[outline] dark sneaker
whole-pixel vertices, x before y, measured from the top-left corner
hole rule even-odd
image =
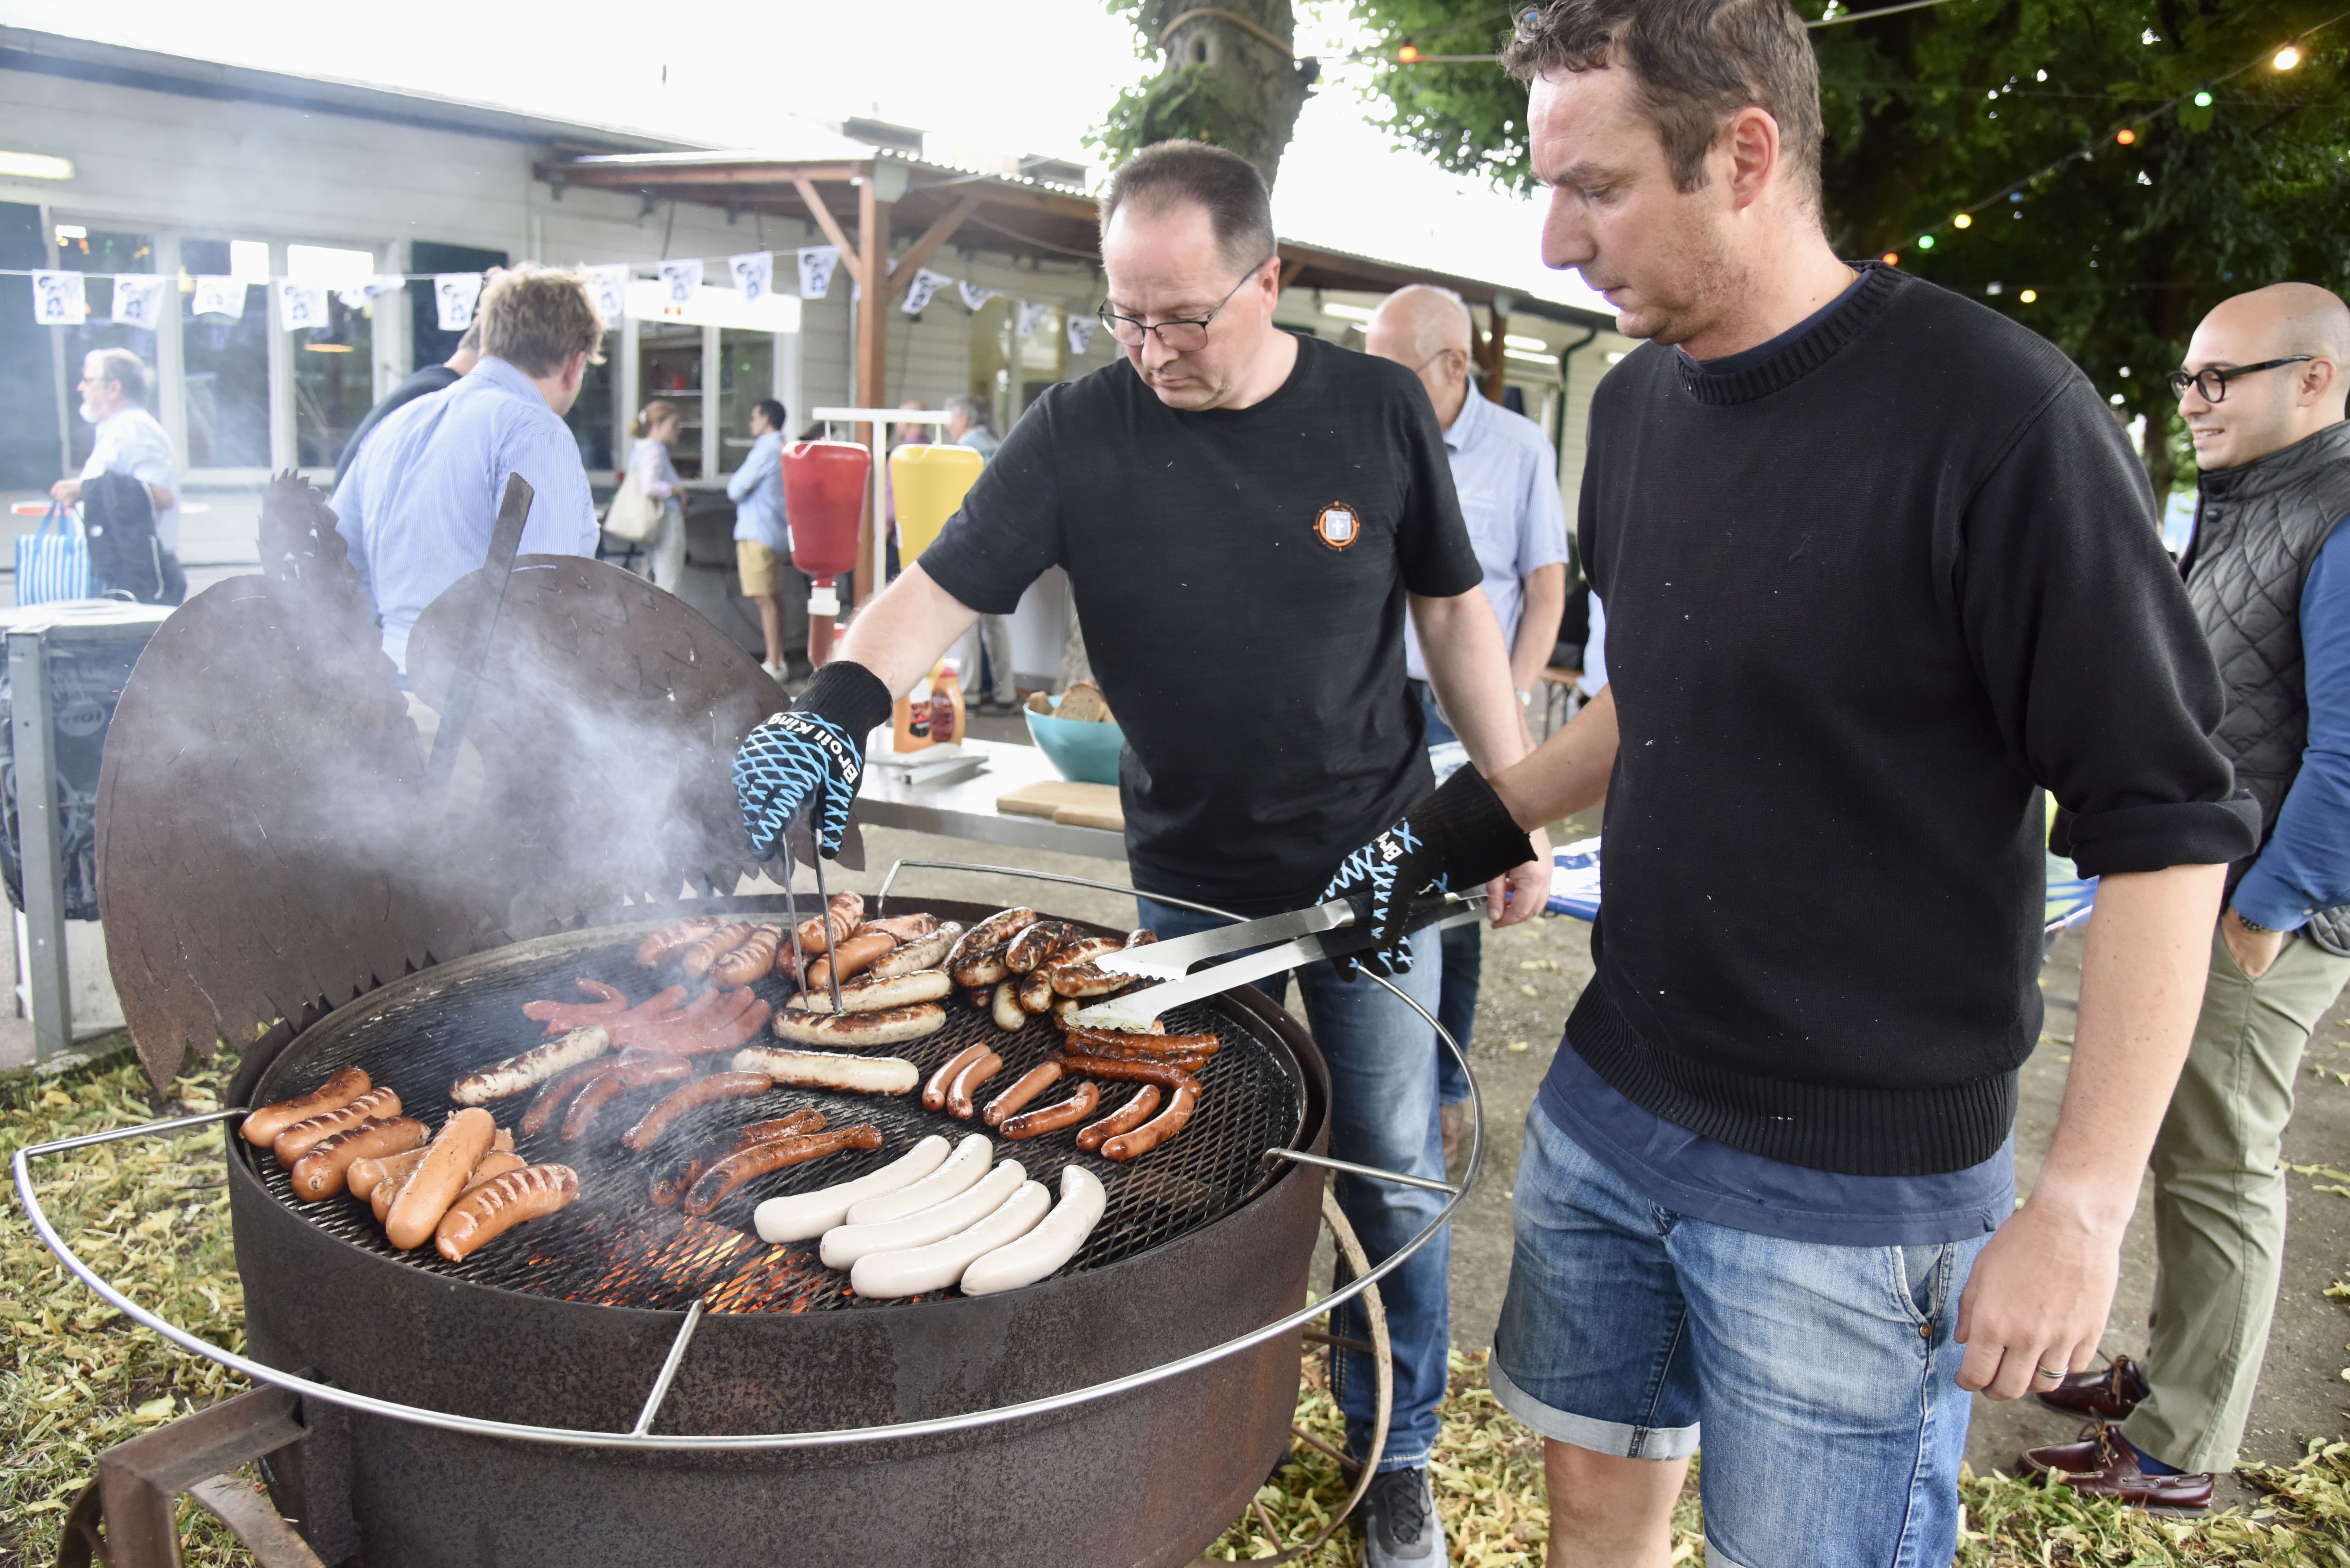
[[[1442,1528],[1435,1509],[1430,1483],[1425,1467],[1387,1471],[1375,1479],[1363,1502],[1367,1551],[1364,1568],[1440,1568],[1449,1562]]]

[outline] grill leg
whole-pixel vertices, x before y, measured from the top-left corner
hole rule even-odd
[[[318,1559],[260,1494],[224,1473],[303,1438],[295,1397],[275,1387],[261,1387],[108,1449],[99,1457],[97,1489],[106,1532],[98,1555],[110,1568],[180,1568],[174,1498],[184,1491],[227,1524],[262,1568],[321,1568]],[[61,1545],[61,1563],[88,1563],[91,1545],[79,1507]]]

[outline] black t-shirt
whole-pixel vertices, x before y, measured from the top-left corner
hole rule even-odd
[[[1407,696],[1403,667],[1406,594],[1454,597],[1481,583],[1430,403],[1409,370],[1385,360],[1301,337],[1295,370],[1269,400],[1243,410],[1170,410],[1125,362],[1048,389],[1012,430],[954,517],[920,559],[925,573],[967,607],[1008,614],[1035,578],[1055,564],[1067,570],[1094,672],[1125,731],[1121,795],[1135,885],[1255,915],[1298,907],[1315,898],[1338,863],[1432,787],[1419,712]]]

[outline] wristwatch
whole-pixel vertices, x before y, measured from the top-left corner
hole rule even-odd
[[[2250,933],[2264,935],[2282,934],[2279,929],[2261,924],[2245,916],[2241,910],[2230,906],[2230,912],[2234,914],[2241,927]]]
[[[1514,693],[1522,708],[1530,709],[1533,694],[1530,690],[1523,689],[1515,689]]]

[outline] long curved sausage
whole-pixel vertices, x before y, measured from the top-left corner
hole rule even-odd
[[[921,1103],[925,1109],[936,1112],[945,1107],[949,1086],[964,1068],[990,1052],[984,1044],[974,1044],[964,1048],[941,1064],[931,1075],[922,1091]]]
[[[848,1148],[869,1150],[881,1147],[884,1137],[877,1125],[862,1124],[801,1137],[766,1140],[716,1162],[693,1185],[683,1202],[683,1213],[701,1218],[745,1183],[756,1177]]]
[[[888,979],[942,968],[943,961],[961,938],[963,929],[959,922],[947,921],[927,935],[906,940],[900,947],[879,960],[867,971],[868,976]]]
[[[1110,1137],[1125,1134],[1142,1125],[1159,1106],[1162,1095],[1160,1086],[1147,1083],[1125,1106],[1079,1130],[1075,1140],[1080,1149],[1090,1152],[1097,1150]]]
[[[436,1250],[450,1262],[458,1262],[514,1225],[559,1210],[576,1199],[580,1186],[576,1172],[566,1165],[544,1165],[511,1171],[486,1183],[452,1206],[437,1223],[434,1237]]]
[[[784,933],[779,926],[764,923],[754,926],[743,943],[721,957],[710,969],[710,979],[718,985],[727,987],[745,987],[771,971]]]
[[[850,1285],[857,1295],[869,1299],[897,1299],[942,1290],[955,1283],[966,1269],[980,1257],[1019,1240],[1045,1218],[1052,1205],[1051,1195],[1041,1183],[1027,1180],[991,1214],[960,1232],[920,1247],[867,1253],[852,1265]]]
[[[808,1106],[779,1118],[750,1124],[726,1135],[706,1140],[691,1154],[676,1158],[654,1176],[650,1189],[650,1199],[660,1208],[674,1206],[699,1177],[718,1160],[768,1139],[816,1133],[824,1129],[827,1119],[822,1112]]]
[[[946,1025],[946,1010],[938,1002],[922,1002],[879,1011],[835,1015],[787,1010],[773,1016],[772,1030],[777,1037],[798,1044],[856,1049],[911,1043],[939,1032]]]
[[[1219,1037],[1211,1032],[1180,1034],[1097,1028],[1066,1021],[1060,1025],[1069,1046],[1090,1054],[1137,1053],[1146,1054],[1129,1059],[1147,1059],[1150,1055],[1184,1054],[1212,1055],[1222,1047]]]
[[[869,971],[844,983],[840,991],[841,1011],[850,1012],[874,1012],[927,1002],[944,1001],[952,992],[951,981],[942,971],[926,970],[910,973],[882,977]],[[799,992],[785,1002],[785,1012],[833,1012],[828,987],[820,983],[816,988]]]
[[[722,1072],[699,1077],[671,1092],[649,1109],[621,1137],[622,1146],[631,1153],[644,1153],[658,1143],[680,1117],[694,1108],[728,1099],[748,1097],[763,1094],[773,1088],[773,1078],[759,1073]]]
[[[845,1223],[824,1233],[818,1254],[827,1267],[847,1270],[865,1255],[923,1246],[960,1232],[993,1213],[1026,1182],[1025,1172],[1017,1160],[1001,1160],[979,1180],[944,1200],[888,1220]]]
[[[289,1169],[317,1143],[333,1135],[354,1128],[370,1117],[390,1118],[400,1116],[402,1105],[397,1093],[387,1085],[372,1088],[336,1109],[298,1121],[280,1131],[270,1146],[280,1166]]]
[[[387,1238],[398,1251],[410,1251],[432,1238],[437,1225],[470,1179],[471,1172],[491,1147],[497,1127],[490,1113],[476,1106],[456,1110],[444,1123],[419,1166],[390,1204],[386,1219]]]
[[[588,1082],[610,1067],[609,1059],[598,1059],[574,1068],[547,1083],[533,1098],[518,1124],[522,1136],[534,1136],[544,1128],[566,1102]]]
[[[1179,1132],[1189,1120],[1201,1093],[1196,1083],[1188,1083],[1176,1088],[1165,1109],[1140,1128],[1106,1140],[1099,1150],[1105,1158],[1123,1161],[1145,1154]]]
[[[292,1168],[290,1181],[297,1198],[317,1201],[345,1190],[349,1166],[360,1158],[381,1158],[423,1146],[429,1135],[424,1123],[411,1117],[396,1116],[388,1118],[369,1118],[358,1127],[319,1140]]]
[[[247,1115],[239,1128],[242,1137],[262,1149],[271,1147],[278,1134],[298,1122],[337,1110],[368,1092],[371,1085],[368,1074],[358,1066],[348,1066],[333,1075],[327,1082],[308,1094],[262,1106]]]
[[[762,1240],[773,1245],[813,1238],[843,1222],[847,1210],[865,1199],[896,1192],[912,1185],[936,1170],[951,1152],[947,1138],[930,1134],[895,1161],[866,1176],[810,1192],[774,1197],[758,1204],[754,1215],[754,1228]]]
[[[912,1062],[899,1057],[858,1057],[822,1052],[795,1052],[752,1045],[737,1052],[731,1062],[735,1070],[764,1072],[781,1085],[840,1090],[845,1092],[897,1095],[910,1091],[920,1082],[919,1070]]]
[[[691,1064],[680,1058],[657,1056],[632,1060],[624,1059],[581,1088],[566,1115],[559,1133],[564,1143],[577,1142],[588,1133],[604,1106],[620,1094],[638,1088],[681,1081],[691,1075]]]
[[[463,1076],[450,1088],[449,1098],[457,1105],[476,1106],[518,1095],[581,1064],[604,1054],[610,1047],[610,1035],[602,1025],[589,1024],[574,1029],[552,1044],[541,1045]]]
[[[989,1103],[982,1114],[982,1118],[988,1127],[999,1127],[1006,1117],[1022,1110],[1046,1089],[1062,1079],[1064,1073],[1059,1062],[1049,1060],[1030,1069],[1012,1085]]]
[[[845,892],[830,896],[825,914],[802,921],[799,929],[800,946],[809,952],[827,952],[834,941],[848,938],[862,921],[864,908],[863,896],[855,892]]]
[[[1091,1116],[1099,1106],[1101,1095],[1097,1085],[1090,1082],[1080,1082],[1074,1092],[1065,1100],[1007,1118],[998,1130],[1006,1140],[1020,1141],[1071,1127]]]
[[[946,1107],[950,1115],[968,1122],[974,1114],[973,1097],[978,1086],[1002,1071],[1004,1062],[1000,1054],[991,1051],[964,1066],[949,1084]]]
[[[879,1224],[933,1207],[961,1194],[985,1178],[993,1160],[993,1142],[984,1134],[975,1132],[962,1137],[944,1161],[918,1181],[895,1191],[861,1198],[851,1205],[841,1222],[851,1225]]]
[[[629,1047],[639,1052],[685,1057],[704,1055],[733,1049],[745,1044],[767,1025],[772,1015],[772,1005],[746,989],[722,993],[727,1000],[711,1007],[702,1016],[672,1023],[646,1026],[627,1033],[620,1037]]]
[[[641,968],[653,969],[680,955],[724,923],[723,917],[699,916],[681,919],[663,926],[646,938],[636,952],[636,961]]]
[[[888,933],[902,944],[928,939],[942,929],[942,924],[935,915],[925,911],[918,911],[900,916],[866,921],[866,929]]]
[[[960,1288],[965,1295],[980,1295],[1024,1286],[1049,1276],[1075,1256],[1099,1221],[1107,1207],[1107,1190],[1098,1178],[1074,1161],[1063,1168],[1060,1202],[1027,1234],[973,1261],[960,1278]]]
[[[1170,1090],[1188,1085],[1197,1088],[1197,1080],[1191,1074],[1173,1064],[1153,1062],[1132,1062],[1071,1052],[1059,1059],[1066,1071],[1073,1076],[1086,1076],[1158,1085]]]
[[[886,932],[867,930],[847,937],[824,957],[808,963],[806,985],[810,992],[828,991],[830,974],[836,970],[843,981],[860,973],[898,947],[898,940]]]
[[[1033,972],[1056,950],[1085,936],[1081,929],[1066,920],[1047,919],[1038,920],[1024,929],[1006,945],[1003,962],[1012,972],[1024,974]]]

